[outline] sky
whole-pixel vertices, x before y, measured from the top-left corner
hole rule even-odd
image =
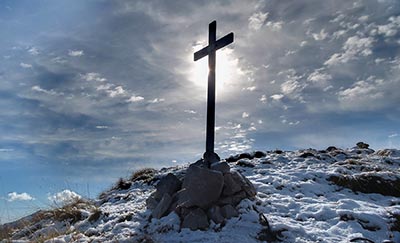
[[[61,201],[80,196],[93,198],[106,189],[120,177],[127,177],[135,170],[148,167],[159,168],[192,162],[202,157],[205,147],[205,126],[207,79],[207,57],[194,63],[192,54],[208,44],[208,23],[217,20],[217,39],[233,31],[236,37],[233,43],[217,52],[216,100],[216,152],[223,158],[236,153],[258,150],[317,148],[322,149],[332,145],[343,148],[353,147],[359,140],[370,144],[373,149],[400,148],[399,126],[400,118],[400,2],[396,0],[290,0],[163,1],[47,0],[0,0],[0,224],[12,220],[44,207],[53,206]]]

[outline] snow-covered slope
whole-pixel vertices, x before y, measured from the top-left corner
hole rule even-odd
[[[169,168],[154,172],[149,170],[138,174],[132,180],[120,181],[116,187],[102,194],[100,199],[92,203],[83,201],[52,211],[42,211],[22,222],[20,221],[0,227],[2,243],[12,239],[16,242],[203,242],[251,242],[270,241],[274,238],[283,242],[371,242],[400,243],[400,150],[385,150],[374,152],[373,150],[356,148],[343,150],[331,147],[324,151],[306,150],[292,152],[288,151],[272,151],[243,154],[227,158],[232,170],[238,171],[250,179],[257,189],[258,193],[254,201],[245,199],[237,206],[241,215],[218,225],[212,223],[207,231],[192,231],[180,228],[180,219],[174,212],[159,220],[149,218],[151,213],[146,207],[146,200],[153,191],[158,178],[171,172],[179,176],[183,174],[187,166]]]

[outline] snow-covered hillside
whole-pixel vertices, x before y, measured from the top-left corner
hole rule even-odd
[[[241,172],[253,183],[258,192],[255,200],[244,199],[237,207],[240,213],[239,217],[234,217],[218,225],[212,222],[206,231],[192,231],[188,229],[180,229],[180,219],[174,212],[160,219],[150,219],[151,211],[146,208],[146,200],[153,191],[158,179],[169,173],[183,175],[188,165],[162,169],[158,171],[145,170],[135,174],[132,178],[119,181],[114,188],[104,193],[95,202],[79,201],[59,209],[48,211],[41,211],[20,221],[0,226],[2,242],[97,242],[261,242],[279,241],[291,243],[304,242],[370,242],[379,243],[400,242],[400,150],[386,150],[374,151],[361,145],[356,148],[342,150],[332,147],[322,151],[312,149],[296,151],[276,151],[245,153],[227,158],[232,170]]]

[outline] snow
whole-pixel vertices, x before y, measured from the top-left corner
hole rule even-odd
[[[180,221],[178,215],[173,212],[162,219],[150,219],[151,212],[146,208],[146,199],[154,190],[154,185],[147,185],[137,180],[128,190],[111,189],[104,194],[102,198],[96,201],[97,209],[101,211],[100,217],[93,221],[89,220],[90,210],[82,209],[83,220],[71,224],[45,220],[36,222],[35,230],[32,235],[14,233],[17,237],[14,242],[31,242],[33,234],[58,233],[44,242],[135,242],[150,238],[155,242],[259,242],[258,235],[265,227],[260,222],[259,211],[266,217],[273,232],[279,232],[278,236],[282,242],[293,243],[318,242],[380,242],[400,243],[400,232],[390,229],[394,221],[393,215],[400,215],[400,198],[374,193],[353,192],[349,189],[335,185],[327,179],[333,175],[348,175],[352,176],[365,174],[378,176],[383,179],[392,180],[399,179],[400,165],[400,151],[392,149],[374,152],[369,149],[351,149],[330,152],[313,150],[285,151],[280,154],[271,151],[266,153],[265,157],[246,160],[255,167],[243,167],[230,162],[231,169],[241,172],[254,184],[258,192],[255,200],[244,199],[237,207],[240,215],[221,224],[212,223],[207,231],[192,231],[188,229],[180,229]],[[164,169],[158,172],[158,177],[170,172],[180,174],[188,167],[187,165]],[[370,241],[361,241],[366,238]]]

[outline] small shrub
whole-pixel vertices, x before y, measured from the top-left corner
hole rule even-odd
[[[132,183],[123,179],[124,178],[120,178],[117,183],[115,187],[113,188],[116,189],[126,190],[129,189],[131,187]]]
[[[100,209],[96,208],[89,217],[88,220],[90,222],[95,222],[99,219],[102,214],[102,211]]]
[[[157,171],[151,168],[145,168],[134,172],[131,177],[130,180],[134,182],[137,181],[142,181],[146,183],[149,183],[154,179],[156,172]]]

